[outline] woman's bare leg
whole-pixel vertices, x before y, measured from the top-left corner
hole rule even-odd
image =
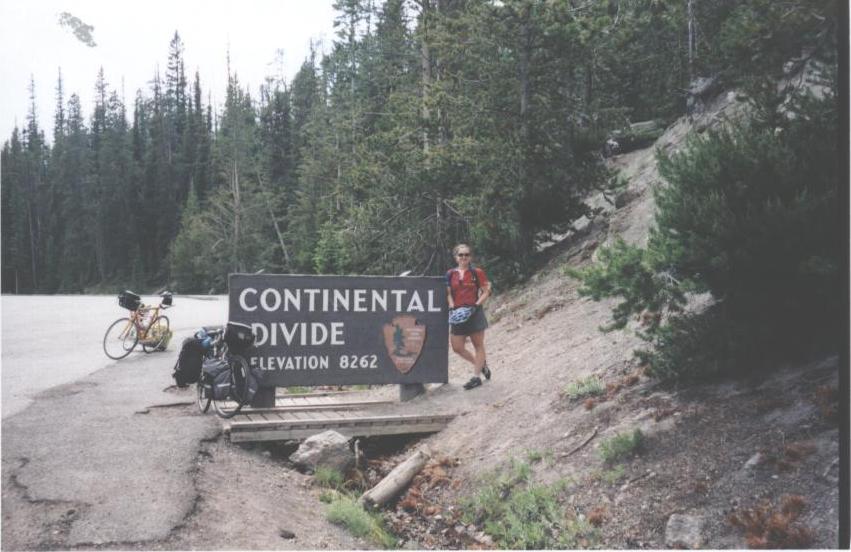
[[[475,350],[475,354],[473,362],[474,366],[474,372],[475,376],[480,376],[484,365],[486,361],[486,354],[484,340],[485,342],[485,334],[484,330],[479,332],[476,332],[470,335],[471,341]]]
[[[450,335],[451,344],[454,352],[475,366],[475,357],[470,351],[466,349],[466,340],[467,336],[459,335]]]

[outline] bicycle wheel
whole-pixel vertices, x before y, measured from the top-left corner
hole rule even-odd
[[[199,408],[202,413],[206,413],[209,409],[212,399],[210,396],[206,396],[204,388],[203,381],[196,382],[197,404]]]
[[[121,318],[112,323],[107,330],[103,339],[103,346],[105,354],[110,358],[116,360],[121,359],[129,355],[135,347],[138,342],[138,334],[135,326],[129,318]]]
[[[158,316],[151,324],[146,332],[146,338],[142,343],[142,347],[145,353],[149,353],[158,349],[166,339],[169,331],[169,319],[165,316]]]
[[[230,370],[230,377],[231,389],[229,400],[212,400],[214,409],[219,416],[223,418],[230,418],[236,415],[246,403],[248,379],[247,381],[248,367],[248,363],[242,356],[236,355],[229,355],[228,359],[228,363]]]

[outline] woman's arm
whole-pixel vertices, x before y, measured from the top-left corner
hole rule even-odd
[[[454,309],[454,300],[453,300],[451,287],[447,286],[447,297],[449,309]]]
[[[490,295],[491,293],[491,286],[490,282],[486,282],[480,289],[479,299],[476,302],[476,306],[480,306],[484,304]]]

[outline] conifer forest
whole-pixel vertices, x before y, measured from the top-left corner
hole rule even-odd
[[[150,291],[167,287],[179,293],[226,293],[228,273],[363,274],[443,274],[451,261],[451,247],[460,241],[474,244],[478,259],[501,286],[527,276],[538,244],[563,231],[588,210],[581,198],[616,184],[601,155],[607,135],[632,123],[654,120],[663,127],[687,112],[687,90],[698,78],[712,78],[730,88],[780,76],[789,60],[806,55],[835,67],[840,7],[832,0],[337,0],[334,43],[313,50],[290,82],[271,77],[256,90],[241,84],[238,67],[229,66],[225,101],[213,106],[203,75],[187,73],[183,53],[192,49],[176,29],[165,60],[152,59],[151,85],[123,99],[103,71],[96,77],[94,109],[85,113],[75,91],[65,89],[59,67],[54,90],[29,90],[34,100],[23,126],[4,139],[2,156],[2,293],[112,293],[125,288]],[[49,114],[35,112],[35,96],[55,95],[52,129],[44,126]]]

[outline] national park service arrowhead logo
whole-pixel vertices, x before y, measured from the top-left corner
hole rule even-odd
[[[426,338],[426,326],[418,325],[415,316],[403,315],[393,319],[391,323],[383,326],[384,341],[389,355],[395,366],[402,374],[407,374],[413,367],[421,354]]]

